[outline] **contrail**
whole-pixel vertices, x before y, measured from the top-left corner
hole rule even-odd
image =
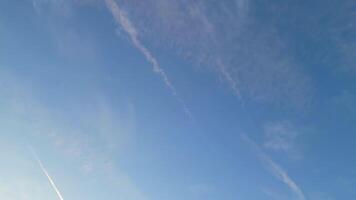
[[[218,60],[217,61],[217,67],[219,71],[228,83],[229,85],[230,83],[231,89],[232,89],[234,94],[239,98],[243,105],[244,107],[244,102],[242,96],[240,88],[238,86],[238,81],[234,79],[228,71],[226,67],[221,61],[220,59]]]
[[[136,29],[125,13],[114,0],[105,0],[107,8],[109,9],[115,20],[123,29],[129,37],[131,41],[135,48],[137,48],[146,58],[148,62],[152,65],[153,69],[153,71],[159,75],[165,84],[170,90],[173,96],[177,98],[179,103],[183,106],[184,112],[192,119],[194,118],[193,117],[190,111],[182,99],[177,93],[175,88],[169,79],[167,75],[163,69],[161,67],[156,59],[152,54],[141,42],[138,37],[138,33]]]
[[[34,157],[38,163],[42,171],[46,176],[55,192],[56,192],[57,195],[59,200],[64,200],[64,199],[61,194],[59,190],[51,177],[45,168],[39,157],[36,152],[35,152],[33,148],[30,147],[31,150]]]
[[[301,189],[294,180],[290,177],[286,171],[268,156],[260,149],[255,142],[250,139],[247,135],[243,134],[241,136],[243,141],[247,143],[256,151],[257,155],[261,161],[265,164],[265,166],[273,175],[287,186],[298,198],[298,200],[306,200],[306,198],[302,190]]]

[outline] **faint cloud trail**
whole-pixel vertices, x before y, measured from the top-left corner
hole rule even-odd
[[[298,197],[298,200],[306,200],[305,196],[303,192],[295,182],[288,174],[284,169],[275,162],[268,156],[257,146],[255,142],[250,139],[247,135],[243,134],[242,136],[242,140],[249,144],[256,152],[258,157],[275,176],[282,182],[287,185],[292,192]]]
[[[220,72],[227,82],[230,84],[231,88],[232,89],[234,94],[243,102],[243,98],[242,97],[240,88],[238,86],[238,82],[234,79],[233,78],[226,68],[226,67],[219,59],[217,62],[217,67]]]
[[[159,75],[165,84],[170,90],[173,96],[177,98],[179,103],[183,106],[184,111],[188,116],[189,118],[193,119],[193,115],[192,114],[182,99],[177,93],[175,88],[169,79],[167,75],[164,70],[160,67],[159,63],[149,50],[144,46],[138,38],[138,34],[136,29],[124,12],[115,1],[116,0],[105,0],[106,4],[106,5],[112,14],[117,23],[119,24],[128,35],[130,38],[132,43],[146,58],[148,62],[152,65],[153,69],[153,71]]]
[[[61,194],[59,190],[51,177],[45,168],[39,157],[35,151],[31,146],[30,149],[34,157],[38,163],[42,171],[46,176],[50,183],[52,187],[56,193],[59,199],[60,200],[64,200],[64,199]]]

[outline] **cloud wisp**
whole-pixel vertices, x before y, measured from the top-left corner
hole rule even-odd
[[[30,148],[34,157],[39,165],[42,171],[45,175],[50,183],[52,187],[56,193],[57,196],[59,200],[64,200],[64,199],[62,195],[52,178],[44,166],[42,162],[36,152],[35,152],[33,148]]]
[[[184,59],[213,71],[225,81],[235,95],[241,100],[241,96],[247,101],[259,103],[265,103],[278,106],[285,106],[298,109],[306,107],[312,98],[312,83],[309,76],[300,63],[287,39],[281,37],[278,33],[278,27],[267,24],[265,20],[255,13],[260,7],[253,1],[246,0],[226,1],[217,3],[213,1],[197,0],[193,2],[186,0],[161,1],[153,0],[118,0],[125,9],[130,12],[131,21],[135,23],[136,29],[140,31],[140,38],[144,38],[151,43],[156,44],[176,53]]]
[[[291,158],[297,159],[302,157],[298,143],[298,140],[302,133],[306,131],[305,128],[295,127],[292,122],[286,121],[277,121],[273,122],[269,122],[264,125],[264,130],[265,140],[263,146],[267,149],[272,150],[276,152],[282,152],[286,154]]]
[[[169,79],[167,75],[163,69],[162,69],[157,60],[152,54],[141,42],[138,37],[138,33],[137,30],[132,23],[125,13],[114,0],[105,0],[106,5],[108,9],[109,9],[115,20],[122,28],[127,34],[135,48],[136,48],[144,55],[148,62],[152,65],[153,69],[153,71],[159,75],[165,84],[170,90],[173,96],[175,96],[183,107],[185,113],[192,119],[193,119],[192,113],[190,111],[182,99],[177,93],[177,92],[175,88]]]
[[[249,144],[257,154],[258,158],[261,160],[266,167],[275,177],[286,185],[295,195],[298,199],[299,200],[306,200],[305,196],[303,192],[297,184],[288,174],[283,168],[274,161],[260,149],[256,143],[250,139],[247,135],[243,134],[242,136],[242,140]]]
[[[238,81],[234,79],[231,75],[232,74],[228,72],[225,65],[221,63],[222,62],[218,60],[217,65],[217,67],[221,74],[224,78],[230,85],[233,92],[242,102],[243,104],[243,101],[240,88],[238,86]]]

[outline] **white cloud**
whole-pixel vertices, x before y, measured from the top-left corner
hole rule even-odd
[[[244,135],[246,134],[242,135],[242,139],[252,147],[256,153],[259,158],[270,172],[279,180],[287,186],[294,194],[298,199],[299,200],[306,200],[305,196],[303,192],[297,184],[288,174],[283,168],[274,161],[266,154],[261,150],[259,146],[246,135]]]
[[[288,106],[300,109],[308,105],[312,96],[312,82],[295,59],[293,53],[289,48],[288,43],[278,36],[276,27],[264,25],[253,13],[255,6],[253,1],[247,0],[214,3],[210,1],[199,0],[193,2],[185,0],[148,0],[144,1],[134,0],[106,0],[105,3],[122,29],[128,36],[131,42],[145,57],[152,66],[154,72],[158,74],[174,96],[176,96],[188,116],[192,117],[191,113],[166,74],[148,48],[140,40],[146,37],[148,42],[162,46],[198,64],[216,71],[229,85],[235,95],[255,102],[272,104],[279,106]],[[62,10],[62,16],[70,16],[73,11],[73,4],[88,5],[98,1],[90,1],[86,0],[69,3],[65,1],[53,1],[49,9]],[[85,40],[84,47],[79,49],[88,54],[93,54],[89,47],[94,46]],[[64,45],[77,38],[74,34],[68,34],[64,39]],[[49,1],[42,0],[35,0],[35,5],[42,4],[47,5]]]
[[[301,133],[299,132],[302,131],[298,129],[290,123],[286,122],[282,122],[281,121],[277,122],[272,122],[265,124],[264,129],[264,134],[265,138],[264,145],[265,148],[277,151],[280,151],[291,154],[297,154],[297,145],[296,141],[298,137]]]
[[[234,79],[230,73],[227,70],[225,65],[219,61],[217,63],[218,72],[219,70],[221,74],[224,78],[230,85],[235,95],[236,95],[242,100],[241,92],[239,87],[238,80]]]
[[[126,14],[119,6],[115,1],[116,0],[105,0],[107,6],[116,21],[123,29],[128,35],[130,38],[132,43],[146,58],[148,62],[152,65],[153,69],[153,71],[159,75],[165,84],[170,90],[173,96],[175,96],[183,107],[185,113],[192,119],[193,119],[193,117],[190,111],[180,96],[178,95],[176,90],[165,72],[161,67],[156,59],[152,54],[141,42],[138,37],[138,32]]]
[[[168,1],[162,0],[132,1],[121,0],[123,6],[130,14],[131,20],[137,24],[136,30],[140,30],[141,37],[146,37],[150,41],[176,52],[189,60],[193,60],[203,66],[214,70],[223,77],[230,86],[234,93],[257,102],[268,103],[285,106],[300,107],[307,105],[311,96],[311,82],[309,78],[295,60],[292,52],[284,41],[278,35],[274,27],[269,27],[262,23],[251,12],[254,8],[253,1],[242,0],[214,3],[210,1],[199,0],[192,2],[185,0],[178,0]]]

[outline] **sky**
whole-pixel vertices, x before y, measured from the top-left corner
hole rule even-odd
[[[94,200],[99,199],[112,200],[218,200],[321,200],[354,199],[356,195],[355,147],[356,115],[356,2],[352,0],[279,0],[274,1],[252,0],[47,0],[0,0],[0,200]]]

